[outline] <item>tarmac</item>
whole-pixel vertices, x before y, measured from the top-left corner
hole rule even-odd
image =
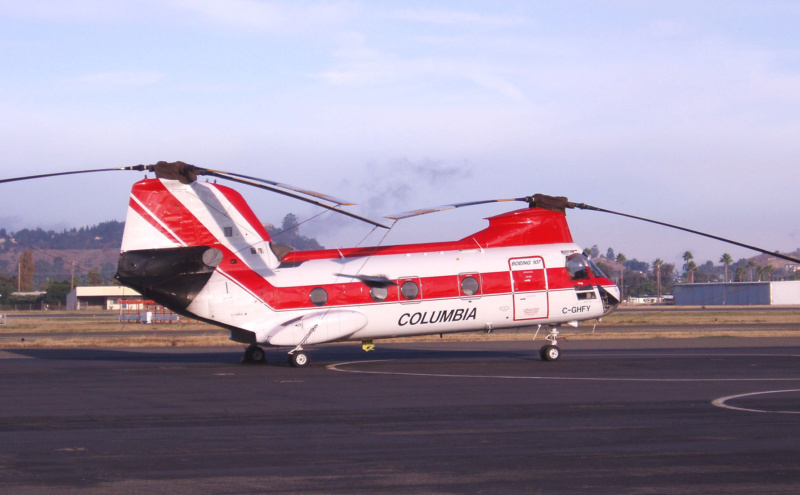
[[[377,343],[377,351],[364,353],[357,342],[311,347],[312,366],[300,369],[289,367],[284,350],[268,350],[268,365],[244,365],[238,348],[0,349],[0,493],[14,493],[586,493],[800,493],[800,338],[736,338],[719,338],[579,341],[563,342],[561,361],[541,362],[538,342],[485,342]]]

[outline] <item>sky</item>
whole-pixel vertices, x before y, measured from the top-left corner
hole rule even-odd
[[[797,199],[800,157],[800,59],[796,26],[800,25],[800,3],[789,1],[438,1],[80,0],[0,1],[0,177],[177,161],[255,176],[320,191],[358,203],[351,211],[379,220],[383,215],[444,204],[542,193],[675,224],[785,253],[800,248],[800,212]],[[144,176],[135,172],[105,173],[0,185],[0,226],[10,231],[36,227],[57,230],[124,218],[131,184]],[[303,203],[237,185],[262,221],[277,224],[290,211],[305,221],[299,233],[316,237],[326,248],[458,239],[487,226],[484,218],[516,208],[507,203],[464,208],[400,221],[388,233]],[[682,264],[681,255],[689,249],[700,264],[729,252],[736,260],[758,253],[692,235],[602,213],[572,210],[567,213],[574,239],[583,247],[611,248],[631,259]]]

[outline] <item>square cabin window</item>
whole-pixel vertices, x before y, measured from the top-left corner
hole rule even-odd
[[[233,236],[232,227],[224,227],[224,236],[227,237],[231,237]]]

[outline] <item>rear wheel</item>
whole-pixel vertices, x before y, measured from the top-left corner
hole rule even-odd
[[[245,354],[245,361],[251,363],[261,363],[265,362],[265,352],[261,347],[257,346],[251,346],[246,349]]]

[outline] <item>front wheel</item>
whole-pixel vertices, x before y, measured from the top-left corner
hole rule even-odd
[[[289,355],[289,363],[294,367],[304,367],[308,365],[310,361],[309,357],[307,353],[302,351],[299,351]]]
[[[560,357],[560,350],[557,346],[553,345],[546,345],[541,348],[540,353],[541,358],[546,361],[557,361]]]

